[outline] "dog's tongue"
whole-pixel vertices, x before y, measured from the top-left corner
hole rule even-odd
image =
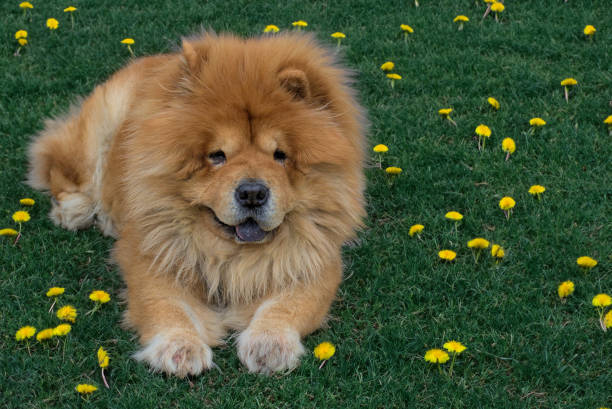
[[[260,228],[258,224],[252,219],[248,219],[248,220],[236,226],[235,227],[236,233],[239,238],[243,241],[248,242],[260,241],[266,236],[266,232]]]

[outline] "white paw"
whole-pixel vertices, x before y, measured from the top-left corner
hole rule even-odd
[[[177,334],[157,334],[139,351],[134,356],[135,360],[147,362],[154,370],[161,371],[181,377],[200,374],[204,370],[209,369],[214,365],[212,359],[213,354],[211,348],[203,342],[190,337],[182,337]]]
[[[300,340],[299,332],[291,329],[286,329],[283,331],[274,332],[266,330],[255,330],[250,327],[238,336],[238,355],[243,364],[252,372],[265,374],[292,369],[298,366],[301,355],[305,352]]]
[[[83,193],[66,193],[64,192],[59,194],[58,201],[54,202],[49,216],[55,224],[59,225],[69,230],[83,229],[89,227],[93,222],[95,216],[94,205],[90,197]]]

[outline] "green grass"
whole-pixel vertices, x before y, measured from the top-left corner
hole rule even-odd
[[[602,332],[590,299],[599,292],[612,293],[611,144],[603,119],[610,115],[612,16],[605,1],[508,2],[499,24],[492,18],[482,21],[484,2],[472,0],[421,0],[419,9],[410,1],[316,1],[232,2],[114,0],[76,1],[75,29],[62,11],[70,2],[34,1],[35,8],[24,18],[16,0],[0,4],[1,39],[0,44],[0,227],[15,227],[10,218],[22,196],[37,199],[17,247],[4,237],[0,242],[0,322],[0,387],[3,406],[11,408],[84,407],[142,408],[166,407],[494,408],[595,408],[612,405],[612,331]],[[57,228],[48,220],[49,198],[23,185],[29,137],[42,128],[44,118],[64,112],[68,106],[130,60],[121,38],[134,37],[137,56],[173,50],[181,36],[199,31],[202,27],[248,35],[257,34],[269,23],[288,30],[293,20],[305,19],[323,43],[336,46],[329,34],[337,30],[348,34],[342,45],[345,63],[356,70],[361,100],[370,112],[370,144],[385,143],[391,148],[383,163],[405,169],[392,183],[380,169],[368,168],[368,221],[357,245],[345,249],[346,274],[328,327],[304,339],[308,351],[325,339],[337,345],[337,353],[320,371],[312,355],[305,356],[300,367],[287,376],[261,377],[245,372],[231,344],[215,350],[215,361],[222,369],[186,380],[151,373],[129,357],[138,347],[133,335],[117,326],[124,306],[116,302],[123,285],[117,268],[108,262],[112,242],[93,230],[72,233]],[[16,330],[27,323],[41,329],[57,324],[44,293],[53,285],[67,287],[60,304],[73,303],[81,313],[66,342],[32,343],[31,354],[13,338]],[[425,351],[455,338],[469,347],[456,361],[452,379],[423,361]],[[476,266],[465,242],[480,235],[506,248],[504,263],[494,265],[487,253]],[[103,388],[94,352],[102,345],[111,353],[110,390]],[[114,300],[92,316],[83,315],[91,306],[87,296],[92,289],[109,290]],[[473,129],[484,122],[494,131],[483,153],[477,152]],[[378,66],[390,59],[403,79],[392,90]],[[568,278],[576,283],[576,292],[563,303],[556,296],[557,285]],[[102,387],[87,402],[73,392],[77,383],[92,383]],[[507,194],[518,201],[511,219],[506,220],[496,203]],[[14,33],[21,28],[29,31],[30,45],[16,58]],[[454,209],[466,215],[456,236],[443,214]],[[566,104],[559,81],[570,75],[580,81]],[[574,260],[586,254],[600,262],[589,274],[579,271]],[[503,137],[515,138],[518,150],[507,163],[500,148]],[[436,253],[445,247],[459,252],[455,264],[440,264]],[[536,115],[546,119],[548,125],[529,137],[527,121]],[[547,187],[542,201],[535,201],[526,191],[534,183]],[[417,222],[426,225],[421,241],[408,237],[408,228]],[[456,128],[436,115],[439,108],[452,107]],[[416,30],[405,45],[398,29],[403,22]],[[460,13],[471,19],[460,33],[451,20]],[[592,23],[598,30],[593,41],[583,39],[582,28]],[[61,27],[51,34],[45,27],[46,17],[57,17]],[[499,99],[502,108],[495,113],[485,102],[490,95]]]

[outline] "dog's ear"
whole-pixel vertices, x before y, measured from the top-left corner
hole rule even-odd
[[[182,59],[186,66],[188,70],[192,73],[198,73],[201,69],[202,65],[206,63],[208,51],[206,45],[200,42],[200,43],[193,42],[184,38],[182,40]]]
[[[301,70],[293,68],[286,68],[277,75],[281,86],[297,100],[305,100],[310,98],[311,94],[310,85],[305,72]]]

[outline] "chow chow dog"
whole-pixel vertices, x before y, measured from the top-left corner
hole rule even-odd
[[[355,235],[365,217],[363,169],[366,119],[351,87],[351,73],[339,66],[333,53],[318,44],[312,37],[295,33],[244,39],[229,35],[205,34],[184,40],[178,52],[136,59],[100,85],[65,116],[47,121],[43,131],[33,139],[29,152],[29,185],[52,194],[51,220],[70,231],[96,224],[103,233],[117,238],[113,252],[127,287],[124,323],[138,333],[142,347],[134,356],[157,370],[180,376],[199,373],[214,366],[211,348],[223,342],[229,331],[235,332],[239,360],[252,372],[267,374],[294,368],[305,351],[300,339],[322,326],[342,278],[341,246]]]

